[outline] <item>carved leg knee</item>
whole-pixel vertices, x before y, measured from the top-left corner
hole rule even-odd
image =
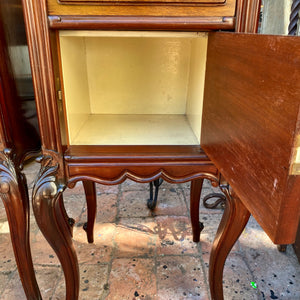
[[[11,239],[14,251],[16,261],[20,277],[27,299],[32,300],[37,300],[42,299],[40,293],[36,280],[32,260],[29,241],[29,200],[26,179],[14,162],[12,154],[10,150],[6,149],[0,156],[1,161],[0,166],[0,196],[5,206],[7,216],[10,229]]]
[[[78,299],[79,289],[79,273],[77,257],[75,251],[72,240],[72,236],[69,223],[66,217],[63,203],[62,194],[64,187],[63,185],[58,185],[56,181],[56,176],[59,166],[57,165],[52,166],[52,158],[47,156],[40,159],[42,165],[33,189],[33,195],[32,199],[33,203],[33,208],[37,223],[41,231],[49,243],[56,253],[61,263],[65,278],[66,286],[66,300],[74,300]]]

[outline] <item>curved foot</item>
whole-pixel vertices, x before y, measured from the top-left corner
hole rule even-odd
[[[11,239],[14,251],[16,261],[20,277],[27,299],[32,300],[38,300],[42,299],[36,279],[33,266],[29,240],[29,200],[26,180],[25,177],[15,165],[12,159],[10,150],[6,149],[1,155],[0,172],[0,196],[4,203],[10,229]]]
[[[158,197],[159,188],[162,183],[163,183],[163,179],[160,178],[155,180],[151,182],[150,183],[150,197],[147,201],[147,206],[150,210],[154,210],[156,206]],[[153,195],[153,184],[155,188],[154,198]]]
[[[277,248],[279,252],[286,252],[287,248],[287,245],[285,244],[281,244],[283,245],[277,245]]]
[[[97,195],[96,192],[96,187],[94,182],[90,181],[83,181],[83,186],[85,191],[87,206],[87,214],[88,214],[87,218],[87,222],[83,225],[83,229],[85,230],[87,234],[87,238],[89,243],[93,243],[94,241],[94,227],[96,216],[97,203],[96,200]]]
[[[33,208],[37,223],[41,231],[49,243],[56,253],[61,263],[65,278],[66,286],[66,300],[74,300],[78,299],[79,289],[79,271],[77,258],[73,244],[71,230],[65,213],[62,195],[64,188],[64,186],[56,184],[56,176],[58,169],[58,165],[52,166],[52,158],[48,156],[40,158],[41,168],[33,188],[33,194],[32,198]]]
[[[195,242],[199,242],[200,240],[200,234],[204,227],[203,223],[199,222],[199,208],[201,192],[203,184],[204,179],[196,179],[191,182],[190,195],[190,212],[192,228],[193,236],[193,241]]]
[[[222,189],[227,199],[224,213],[216,234],[211,253],[210,257],[209,270],[209,279],[211,296],[213,300],[223,300],[223,285],[222,287],[223,273],[224,265],[227,257],[231,249],[235,243],[245,227],[248,221],[250,214],[248,210],[236,195],[231,195],[227,187]]]

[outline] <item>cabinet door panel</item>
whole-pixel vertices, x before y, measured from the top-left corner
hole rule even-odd
[[[293,175],[293,159],[300,133],[300,39],[296,37],[272,36],[249,34],[222,33],[212,33],[209,37],[203,115],[201,146],[212,160],[246,206],[270,237],[276,243],[291,243],[294,239],[299,218],[300,196],[300,175]]]

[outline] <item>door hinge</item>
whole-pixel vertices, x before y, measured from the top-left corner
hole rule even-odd
[[[291,175],[300,175],[300,135],[298,135],[296,139],[295,146],[295,148],[292,162],[291,167]]]
[[[58,101],[61,102],[62,102],[62,91],[60,90],[57,91],[58,97]]]

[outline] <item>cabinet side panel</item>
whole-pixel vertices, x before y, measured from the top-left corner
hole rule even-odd
[[[30,61],[32,72],[39,125],[41,135],[42,147],[44,149],[50,149],[60,154],[62,153],[61,138],[59,127],[59,119],[54,78],[52,58],[50,35],[48,29],[48,25],[46,11],[46,0],[22,0],[26,32],[28,43]]]
[[[205,72],[207,49],[207,36],[203,35],[202,37],[197,39],[193,40],[191,53],[190,70],[189,84],[187,98],[186,112],[189,123],[200,144],[201,123],[202,119],[203,98],[204,90]]]
[[[64,89],[68,126],[70,142],[72,143],[80,129],[88,117],[91,112],[90,108],[89,95],[86,61],[85,41],[85,37],[60,37],[60,43]]]
[[[207,67],[201,145],[205,151],[213,161],[247,207],[270,237],[276,243],[291,243],[296,235],[293,229],[298,221],[299,209],[296,205],[297,201],[288,196],[293,187],[289,177],[291,150],[294,144],[294,138],[300,101],[300,90],[296,83],[300,81],[300,41],[296,38],[289,37],[223,33],[209,34]],[[292,228],[283,234],[277,234],[286,222]],[[284,203],[285,208],[289,208],[290,215],[283,215],[281,209]]]

